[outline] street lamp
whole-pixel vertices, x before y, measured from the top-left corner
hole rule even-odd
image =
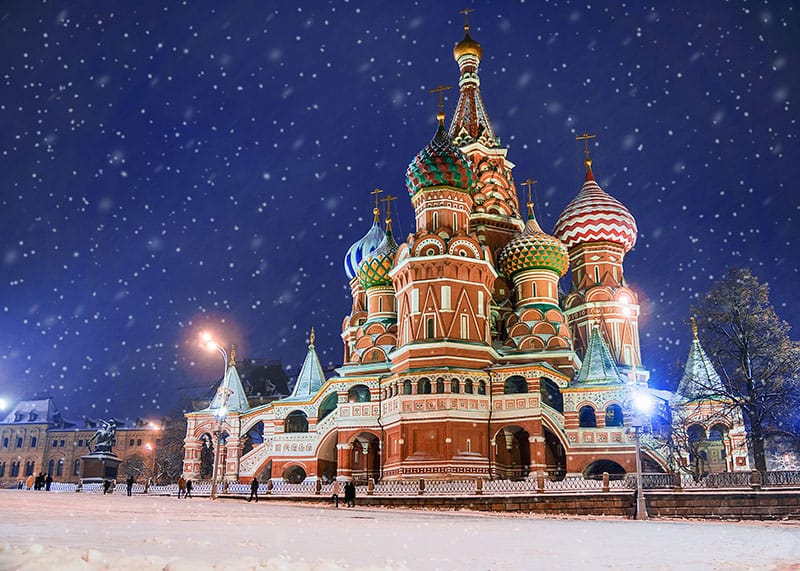
[[[227,401],[233,391],[227,385],[227,373],[229,362],[228,355],[224,348],[219,344],[215,342],[209,333],[205,332],[201,334],[201,339],[205,348],[212,351],[216,350],[223,356],[224,362],[224,373],[223,380],[217,391],[218,402],[213,414],[215,418],[216,422],[214,433],[215,441],[215,448],[210,499],[214,501],[217,497],[217,486],[219,465],[221,453],[221,444],[222,428],[227,412]]]
[[[633,406],[633,415],[631,423],[634,428],[635,449],[636,459],[636,509],[635,520],[648,520],[647,508],[643,492],[643,478],[641,456],[641,445],[640,441],[642,429],[647,423],[647,417],[652,411],[654,402],[646,393],[635,391],[632,396]]]

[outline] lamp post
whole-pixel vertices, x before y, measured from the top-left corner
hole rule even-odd
[[[647,394],[640,392],[635,392],[633,396],[634,413],[631,424],[634,428],[635,449],[636,459],[636,509],[635,520],[648,520],[648,513],[643,491],[643,477],[641,457],[641,442],[640,440],[643,427],[646,423],[646,415],[652,410],[653,402]]]
[[[224,371],[223,380],[217,391],[218,404],[213,413],[216,420],[215,431],[214,429],[215,446],[210,499],[215,501],[217,497],[217,486],[220,457],[221,455],[221,443],[222,429],[227,412],[227,401],[233,391],[227,385],[227,372],[229,364],[228,354],[222,346],[214,341],[210,334],[202,332],[201,337],[204,347],[208,350],[216,350],[223,356],[224,362]]]

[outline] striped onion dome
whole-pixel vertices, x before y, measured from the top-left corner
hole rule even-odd
[[[367,233],[360,239],[350,246],[344,258],[344,269],[349,281],[357,275],[358,268],[362,261],[379,247],[384,237],[384,233],[380,227],[378,220],[379,213],[376,213],[374,222]]]
[[[449,186],[469,193],[473,186],[473,172],[468,159],[460,149],[453,144],[444,127],[444,113],[438,115],[439,123],[437,131],[431,142],[416,155],[409,165],[406,172],[406,184],[409,194],[413,196],[422,189],[439,186]]]
[[[390,221],[387,225],[387,230],[383,239],[378,248],[362,261],[358,268],[357,275],[362,285],[365,290],[377,286],[391,285],[392,283],[389,273],[393,266],[395,254],[399,248],[392,236]]]
[[[637,227],[636,222],[629,210],[619,201],[608,194],[595,182],[591,168],[591,161],[587,161],[587,175],[581,191],[567,206],[558,218],[554,228],[554,235],[570,248],[578,244],[605,241],[621,245],[626,253],[632,249],[637,240]]]
[[[568,269],[569,261],[567,249],[560,240],[542,231],[533,213],[532,203],[528,203],[528,218],[523,232],[510,241],[501,251],[498,258],[498,266],[508,278],[521,271],[533,269],[545,269],[553,271],[560,277],[564,275]]]

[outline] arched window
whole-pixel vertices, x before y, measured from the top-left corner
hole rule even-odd
[[[361,384],[355,385],[348,391],[348,402],[353,403],[357,403],[370,402],[371,398],[369,389],[366,385]]]
[[[436,380],[436,393],[439,394],[443,394],[444,392],[444,380],[440,378]]]
[[[53,475],[55,468],[55,460],[51,459],[48,464],[48,475],[51,476]]]
[[[466,379],[464,383],[464,392],[468,394],[472,394],[474,389],[473,388],[473,381],[470,379]]]
[[[700,425],[694,424],[689,426],[687,430],[688,441],[691,443],[696,443],[702,441],[706,439],[705,429]]]
[[[579,426],[586,428],[595,428],[597,424],[596,423],[596,419],[595,410],[592,406],[586,405],[581,407],[579,411]]]
[[[412,393],[412,384],[410,380],[406,379],[403,383],[403,394],[406,395],[411,395]]]
[[[318,411],[318,422],[325,418],[337,408],[338,404],[338,395],[336,392],[332,392],[325,397],[320,404]]]
[[[460,384],[458,380],[459,379],[452,379],[451,382],[451,393],[456,394],[460,393]]]
[[[622,408],[616,404],[612,404],[607,407],[605,413],[605,423],[606,427],[619,427],[623,426],[623,415]]]
[[[285,432],[290,433],[299,433],[308,432],[308,421],[307,416],[303,411],[295,410],[286,417],[285,424]]]
[[[435,335],[435,323],[433,317],[428,317],[426,320],[426,338],[433,338]]]
[[[485,381],[481,380],[478,385],[478,394],[485,395],[486,395],[486,385]]]
[[[542,403],[543,403],[563,414],[563,397],[557,384],[549,378],[542,378],[540,381],[540,394]]]
[[[527,393],[527,388],[528,390],[526,379],[520,376],[513,376],[505,380],[504,386],[504,394],[518,394]]]
[[[425,378],[420,378],[417,383],[417,394],[431,394],[431,383],[429,379]]]
[[[63,474],[64,461],[63,459],[59,459],[56,469],[56,476],[62,476]]]
[[[713,441],[722,441],[726,433],[726,428],[722,425],[717,424],[717,425],[712,426],[708,433],[708,440]]]
[[[0,477],[4,477],[5,475],[6,466],[6,462],[0,462]]]
[[[282,475],[283,478],[286,482],[294,484],[298,484],[302,482],[306,479],[306,473],[304,469],[300,466],[294,465],[295,466],[290,466],[285,469]]]

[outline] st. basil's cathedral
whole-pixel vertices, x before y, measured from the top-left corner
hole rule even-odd
[[[526,478],[541,473],[554,480],[570,474],[594,477],[635,471],[632,398],[633,392],[648,392],[648,375],[640,354],[637,293],[627,285],[624,258],[637,242],[637,224],[630,211],[596,183],[587,143],[584,184],[558,218],[551,235],[538,224],[528,184],[526,215],[523,220],[508,152],[496,135],[481,95],[478,71],[483,47],[468,34],[452,50],[459,69],[459,100],[448,127],[440,102],[437,131],[407,167],[405,183],[415,214],[415,231],[399,244],[392,232],[391,199],[387,196],[383,226],[377,188],[373,225],[345,254],[344,265],[352,296],[352,307],[342,324],[343,360],[334,377],[327,379],[315,351],[313,330],[306,357],[291,396],[251,408],[233,358],[209,407],[187,414],[184,475],[195,480],[209,478],[208,453],[222,432],[218,478],[242,482],[282,478],[293,483],[309,478],[366,481],[409,479]],[[703,461],[706,471],[749,470],[742,418],[723,413],[723,398],[699,397],[699,389],[719,380],[695,333],[691,352],[677,393],[666,399],[696,441],[693,455],[676,452],[680,463]],[[643,450],[644,471],[668,471],[672,451],[654,442]],[[570,269],[569,293],[558,286]],[[217,423],[220,409],[226,411],[221,426]]]

